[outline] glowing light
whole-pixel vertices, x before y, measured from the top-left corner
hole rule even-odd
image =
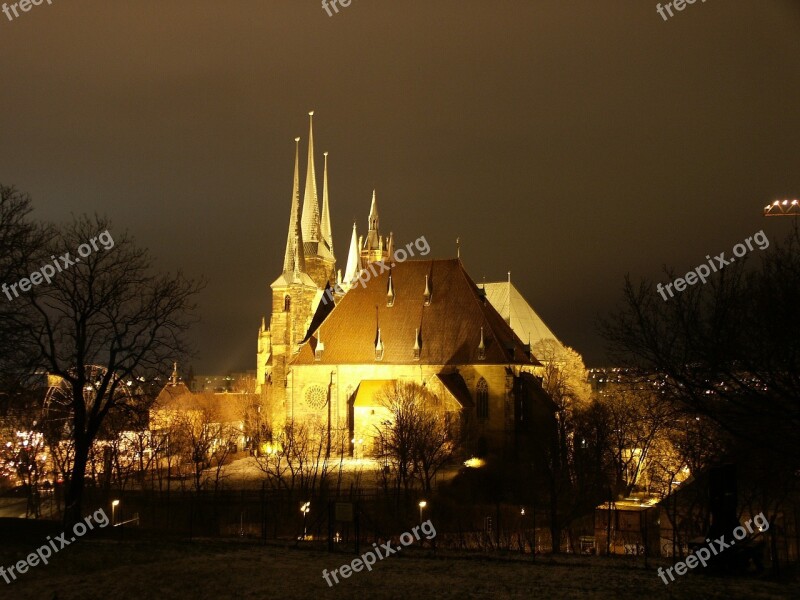
[[[798,208],[800,208],[800,201],[797,199],[788,199],[776,200],[764,207],[765,216],[799,216]]]
[[[472,457],[464,462],[464,465],[468,468],[480,468],[486,465],[485,460],[476,457]]]

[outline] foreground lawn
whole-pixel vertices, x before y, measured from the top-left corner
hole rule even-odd
[[[780,584],[754,578],[733,581],[689,574],[666,587],[654,572],[623,558],[581,557],[539,557],[534,565],[528,559],[483,559],[469,556],[427,557],[408,549],[378,562],[371,572],[356,573],[330,588],[320,575],[352,560],[352,556],[276,546],[265,547],[233,541],[163,542],[83,539],[58,553],[49,565],[32,568],[11,586],[0,578],[0,598],[47,600],[128,599],[240,599],[409,598],[416,600],[431,598],[641,598],[800,598],[800,585]],[[0,540],[0,565],[10,566],[37,545]]]

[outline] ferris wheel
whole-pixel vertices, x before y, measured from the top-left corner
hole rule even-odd
[[[48,375],[48,387],[42,409],[42,426],[45,433],[52,437],[63,439],[71,437],[73,423],[72,384],[64,378],[54,375]],[[86,381],[83,392],[83,401],[87,411],[91,411],[98,399],[97,393],[108,371],[105,367],[94,365],[85,365]],[[132,398],[130,387],[122,382],[115,376],[110,383],[109,388],[115,390],[116,402],[123,402]],[[70,375],[75,373],[77,369],[71,369]]]

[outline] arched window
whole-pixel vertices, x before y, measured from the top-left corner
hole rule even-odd
[[[284,312],[289,312],[291,307],[291,299],[289,295],[286,295],[284,299]]]
[[[489,415],[489,399],[488,386],[485,379],[481,378],[478,383],[476,389],[477,403],[477,417],[480,419],[488,419]]]

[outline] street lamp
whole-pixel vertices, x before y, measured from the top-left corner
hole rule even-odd
[[[120,504],[120,500],[113,500],[112,503],[112,526],[116,526],[116,522],[115,517],[116,507]]]
[[[303,540],[305,540],[307,536],[306,519],[307,515],[310,510],[310,502],[305,502],[301,507],[301,511],[303,514],[303,523],[304,527]]]
[[[423,509],[427,506],[427,502],[425,500],[421,500],[418,505],[419,506],[420,520],[420,524],[422,521],[422,517]]]

